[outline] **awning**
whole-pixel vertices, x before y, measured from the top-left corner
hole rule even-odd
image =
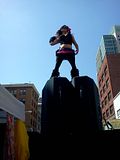
[[[15,117],[23,121],[25,121],[25,105],[14,97],[10,92],[1,85],[0,86],[0,109],[1,109],[11,114]]]

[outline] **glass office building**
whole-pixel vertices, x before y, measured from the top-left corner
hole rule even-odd
[[[113,26],[112,31],[111,30],[110,34],[106,35],[103,35],[100,43],[100,47],[99,45],[96,61],[97,71],[98,72],[101,67],[103,60],[106,54],[119,54],[120,52],[120,26]]]

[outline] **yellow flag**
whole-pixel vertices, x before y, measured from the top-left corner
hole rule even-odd
[[[24,122],[20,120],[16,120],[15,125],[15,160],[28,160],[30,156],[29,149],[29,139],[26,128]]]

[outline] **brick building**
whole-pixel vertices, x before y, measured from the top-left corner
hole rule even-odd
[[[96,63],[97,67],[97,75],[99,91],[100,96],[100,100],[103,118],[108,119],[113,119],[115,118],[115,114],[113,101],[115,96],[117,95],[120,90],[120,26],[114,26],[112,30],[111,34],[107,35],[103,35],[97,55]]]
[[[37,131],[38,125],[38,119],[37,121],[38,113],[38,103],[39,93],[36,88],[34,84],[29,83],[25,83],[23,84],[9,84],[3,85],[5,88],[19,100],[25,104],[25,120],[26,126],[28,131]]]

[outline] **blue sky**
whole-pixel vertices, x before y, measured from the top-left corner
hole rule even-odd
[[[119,0],[59,0],[0,0],[0,84],[11,83],[34,83],[39,92],[41,93],[42,89],[46,82],[50,77],[53,68],[55,64],[55,51],[60,45],[53,46],[51,47],[48,42],[50,37],[54,35],[57,29],[61,26],[65,24],[71,28],[77,42],[78,42],[80,50],[79,54],[76,57],[76,64],[80,72],[81,77],[82,76],[86,75],[92,78],[96,81],[96,55],[101,38],[102,34],[108,34],[111,30],[113,25],[120,25],[120,16],[119,12],[120,2]],[[70,81],[70,71],[71,69],[70,64],[66,61],[64,61],[61,66],[60,69],[61,76],[66,76]]]

